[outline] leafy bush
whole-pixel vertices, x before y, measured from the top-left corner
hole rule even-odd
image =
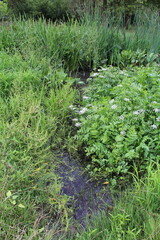
[[[8,13],[8,6],[6,2],[4,2],[0,1],[0,20],[6,17]]]
[[[134,168],[138,169],[139,173],[140,174],[146,171],[146,169],[150,162],[159,161],[160,159],[160,144],[159,140],[160,130],[160,103],[157,102],[160,98],[160,73],[158,69],[146,68],[138,68],[127,71],[118,70],[112,73],[114,77],[107,77],[107,75],[111,74],[112,68],[109,70],[102,70],[98,73],[93,75],[95,77],[90,84],[90,88],[93,88],[94,94],[91,93],[86,96],[90,97],[84,101],[84,106],[88,109],[80,119],[81,123],[81,127],[78,132],[77,136],[78,140],[83,147],[87,156],[91,157],[91,162],[88,167],[92,174],[97,173],[104,176],[117,176],[124,181],[129,171],[134,171]],[[115,84],[118,79],[119,77],[119,84]]]
[[[69,15],[69,13],[71,4],[71,0],[28,0],[23,1],[21,0],[17,0],[15,1],[9,0],[9,5],[13,10],[15,14],[22,14],[29,15],[37,17],[39,16],[43,16],[47,19],[55,20],[61,18],[65,17],[67,15],[67,11]]]
[[[119,65],[122,67],[126,67],[141,66],[145,66],[149,64],[152,64],[157,61],[159,57],[158,54],[150,53],[145,53],[145,51],[141,51],[137,49],[137,51],[128,50],[124,50],[120,53],[118,59],[119,57]]]

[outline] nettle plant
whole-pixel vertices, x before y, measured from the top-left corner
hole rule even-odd
[[[113,81],[119,77],[119,82],[116,84],[109,79],[111,83],[109,88],[103,88],[107,82],[106,74],[111,74],[112,68],[108,70],[101,69],[99,73],[93,75],[93,80],[90,85],[89,89],[94,89],[93,95],[88,93],[88,95],[84,97],[84,105],[87,109],[80,119],[80,128],[77,134],[77,138],[80,146],[84,148],[86,154],[91,160],[88,167],[92,175],[98,174],[107,177],[118,178],[122,180],[127,177],[129,172],[134,172],[135,169],[141,174],[145,172],[148,165],[151,162],[160,160],[160,102],[158,103],[160,96],[160,74],[155,68],[137,68],[127,71],[123,71],[116,69],[113,73],[115,77],[111,76]]]

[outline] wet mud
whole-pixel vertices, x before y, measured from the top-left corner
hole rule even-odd
[[[61,157],[61,163],[57,171],[60,177],[62,182],[62,186],[61,193],[67,195],[70,199],[68,203],[71,208],[73,209],[73,214],[72,218],[76,220],[81,223],[88,217],[92,214],[97,212],[101,210],[107,210],[107,206],[111,206],[112,204],[111,194],[110,194],[108,185],[104,185],[104,180],[98,181],[93,181],[90,177],[84,170],[84,165],[83,161],[80,161],[76,159],[70,158],[69,153],[64,153]]]

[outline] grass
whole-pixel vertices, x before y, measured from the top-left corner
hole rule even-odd
[[[56,72],[49,69],[44,74],[44,65],[40,70],[40,66],[32,67],[17,54],[11,56],[2,52],[0,57],[4,60],[1,62],[0,81],[1,92],[0,101],[0,132],[1,155],[0,172],[1,178],[0,183],[1,187],[0,202],[0,206],[1,216],[0,220],[1,230],[1,239],[15,239],[23,236],[23,239],[28,239],[35,230],[39,236],[39,229],[46,225],[47,227],[48,216],[62,213],[62,219],[65,219],[64,211],[66,199],[59,195],[61,185],[55,173],[55,168],[58,163],[54,156],[54,152],[62,141],[64,141],[69,132],[68,119],[70,112],[69,107],[73,102],[75,98],[75,90],[71,88],[70,79],[62,72]]]
[[[128,189],[124,194],[123,192],[122,197],[115,201],[114,209],[108,214],[104,211],[86,221],[84,230],[80,227],[74,237],[70,236],[69,238],[65,237],[64,239],[89,240],[93,239],[102,240],[140,240],[144,239],[151,240],[160,240],[160,213],[159,209],[160,201],[160,169],[158,164],[157,166],[157,170],[153,171],[153,167],[150,165],[148,168],[148,172],[145,180],[134,177],[134,189]]]
[[[70,123],[71,111],[69,106],[74,103],[77,97],[77,92],[72,86],[73,80],[64,73],[82,70],[91,70],[105,64],[111,64],[126,67],[135,57],[135,51],[139,54],[134,64],[141,65],[159,61],[160,42],[159,17],[157,13],[136,14],[136,19],[133,29],[125,29],[120,18],[116,20],[108,15],[103,25],[99,14],[92,16],[86,14],[79,20],[71,20],[66,23],[62,22],[53,24],[42,19],[37,20],[29,19],[24,22],[23,18],[6,23],[2,23],[0,31],[0,142],[1,149],[0,166],[0,184],[1,188],[0,199],[0,239],[42,239],[49,240],[62,231],[66,232],[69,222],[66,206],[67,198],[60,195],[61,184],[55,172],[58,162],[54,154],[60,146],[64,146],[68,139],[72,128]],[[70,235],[70,239],[107,239],[131,239],[142,239],[159,240],[159,202],[160,196],[159,181],[159,164],[154,172],[149,165],[147,179],[143,181],[135,177],[135,189],[127,192],[115,206],[109,217],[103,212],[87,222],[85,231],[77,231],[76,236]],[[49,221],[51,215],[54,219],[50,230]],[[157,54],[157,57],[149,58],[151,53]],[[62,237],[67,240],[67,235]]]
[[[109,15],[108,16],[103,24],[101,22],[101,16],[97,13],[94,17],[86,14],[80,21],[72,20],[66,23],[57,23],[47,22],[42,19],[35,21],[31,19],[24,21],[23,19],[15,20],[8,25],[2,24],[1,28],[0,43],[0,49],[8,51],[11,53],[18,51],[26,59],[34,55],[38,58],[47,58],[51,62],[52,66],[59,67],[64,67],[66,71],[75,71],[96,68],[104,64],[108,64],[119,65],[119,55],[123,50],[140,51],[145,51],[146,54],[154,53],[158,53],[160,49],[159,30],[159,17],[157,13],[151,13],[143,14],[137,13],[134,27],[134,31],[130,32],[130,28],[126,31],[123,27],[123,22],[120,16],[117,20]]]

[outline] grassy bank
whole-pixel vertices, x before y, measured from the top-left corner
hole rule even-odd
[[[159,164],[157,170],[153,172],[152,166],[150,165],[147,173],[145,181],[135,178],[134,185],[134,190],[129,190],[124,194],[123,192],[122,198],[118,199],[115,203],[113,210],[108,214],[106,212],[102,212],[102,213],[87,220],[89,221],[85,223],[86,228],[85,231],[79,230],[75,237],[63,238],[69,240],[73,239],[88,240],[94,239],[101,240],[140,240],[144,239],[151,240],[160,240],[160,213],[159,209],[160,201],[160,173]]]
[[[55,168],[58,163],[55,157],[55,151],[61,143],[65,141],[70,130],[67,122],[70,114],[69,106],[74,103],[75,95],[75,90],[71,89],[70,79],[62,72],[53,71],[49,66],[44,64],[38,60],[32,63],[32,58],[27,62],[18,54],[9,55],[5,52],[0,52],[0,86],[1,90],[0,105],[0,113],[1,117],[0,122],[0,128],[1,134],[0,138],[1,150],[1,155],[0,172],[1,178],[0,182],[1,186],[0,205],[1,216],[0,220],[1,232],[0,230],[1,239],[20,239],[18,238],[28,239],[32,236],[36,235],[39,240],[41,232],[49,231],[43,227],[47,225],[48,217],[55,216],[59,212],[60,216],[65,220],[64,210],[65,202],[62,196],[59,195],[60,191],[60,184],[55,173]]]

